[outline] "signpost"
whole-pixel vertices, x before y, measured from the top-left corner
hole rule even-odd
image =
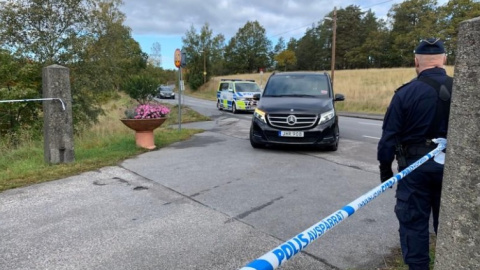
[[[179,70],[179,84],[178,103],[178,130],[181,131],[181,99],[183,87],[182,74],[182,53],[180,49],[176,49],[174,55],[174,61],[175,65]]]
[[[264,88],[262,87],[263,83],[263,75],[264,71],[263,73],[263,68],[260,68],[260,87]]]

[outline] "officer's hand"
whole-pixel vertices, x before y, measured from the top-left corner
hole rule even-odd
[[[379,169],[380,167],[380,177],[381,183],[385,182],[393,176],[393,172],[391,166],[391,164],[380,164]]]

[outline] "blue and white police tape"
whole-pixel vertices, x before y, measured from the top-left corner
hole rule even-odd
[[[441,138],[432,140],[439,145],[436,148],[420,159],[378,186],[363,195],[341,209],[335,212],[309,228],[272,250],[255,260],[239,270],[271,270],[275,269],[291,258],[305,248],[315,240],[322,236],[328,231],[374,199],[418,167],[430,159],[439,154],[446,148],[447,143],[446,139]]]

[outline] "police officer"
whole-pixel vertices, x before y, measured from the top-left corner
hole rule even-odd
[[[382,136],[378,145],[377,159],[380,163],[380,176],[382,183],[393,176],[392,163],[396,155],[399,172],[438,146],[432,142],[432,138],[446,138],[447,132],[450,102],[452,78],[447,76],[444,66],[446,59],[443,43],[438,39],[428,39],[420,42],[415,51],[415,67],[418,77],[397,89],[388,108],[384,119]],[[429,216],[433,214],[435,234],[437,233],[441,191],[444,166],[431,159],[415,170],[399,182],[396,192],[396,198],[395,213],[399,221],[399,227],[400,241],[404,262],[408,265],[410,270],[429,270]]]

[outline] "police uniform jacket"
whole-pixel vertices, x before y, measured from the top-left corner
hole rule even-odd
[[[427,134],[431,124],[434,120],[436,113],[438,94],[435,88],[424,82],[415,79],[397,89],[387,110],[382,127],[383,133],[378,145],[377,158],[381,164],[392,164],[395,156],[395,146],[398,142],[403,145],[409,145],[425,143]],[[445,69],[441,68],[433,68],[422,71],[418,76],[418,78],[425,76],[433,79],[442,84],[445,82],[447,77]],[[441,122],[439,126],[435,127],[436,137],[446,138],[448,123],[448,118]]]

